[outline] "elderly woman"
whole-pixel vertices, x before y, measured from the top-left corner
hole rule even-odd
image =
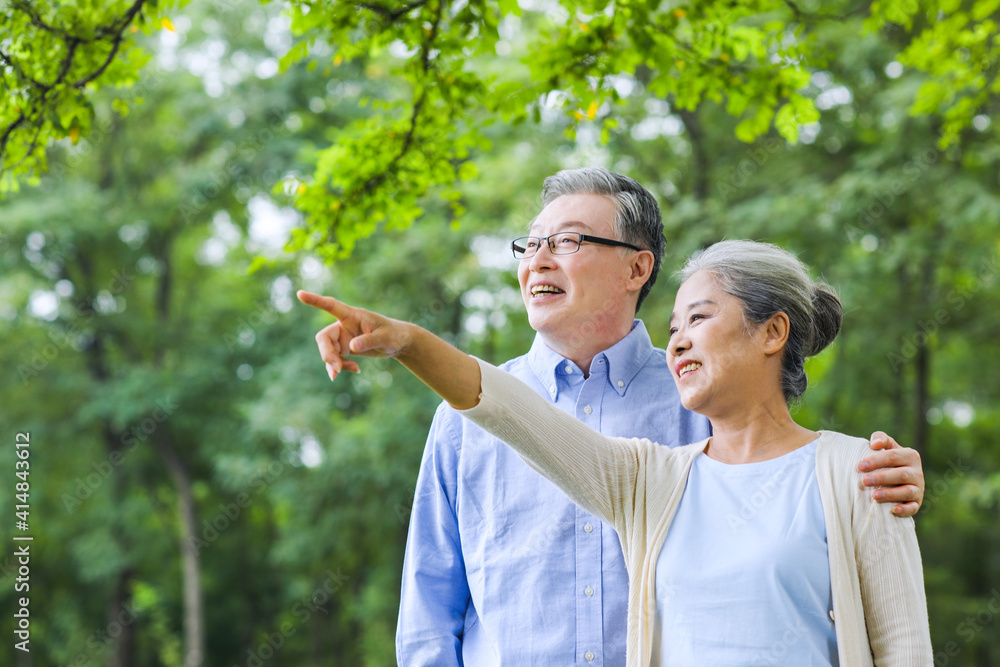
[[[418,327],[303,292],[299,298],[338,317],[317,339],[332,380],[340,370],[358,371],[357,363],[343,356],[394,356],[468,418],[512,445],[529,464],[561,487],[575,502],[611,523],[619,534],[630,577],[628,632],[628,665],[932,665],[920,556],[912,520],[895,517],[860,485],[856,464],[869,453],[867,441],[828,431],[814,432],[795,423],[787,406],[805,391],[804,359],[821,351],[839,334],[842,307],[832,288],[813,282],[794,255],[769,244],[730,240],[714,245],[687,263],[672,315],[667,357],[684,406],[709,417],[714,435],[704,441],[672,450],[644,440],[605,437],[537,397],[520,381],[461,352]]]

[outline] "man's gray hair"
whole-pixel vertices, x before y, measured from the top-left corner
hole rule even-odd
[[[790,329],[782,360],[782,386],[786,400],[790,402],[802,395],[808,386],[804,365],[805,358],[818,354],[834,340],[840,331],[842,316],[841,302],[832,287],[812,280],[804,264],[793,254],[775,245],[752,241],[733,240],[716,243],[690,258],[680,272],[683,281],[698,271],[706,271],[715,277],[721,289],[742,302],[744,321],[760,325],[777,312],[784,312],[790,320]]]
[[[542,192],[542,202],[543,208],[560,196],[579,194],[591,194],[609,197],[616,204],[616,216],[614,222],[614,232],[619,240],[653,252],[654,262],[650,277],[641,289],[636,306],[636,313],[657,280],[665,249],[665,241],[660,209],[652,194],[631,178],[597,167],[560,171],[544,180]]]

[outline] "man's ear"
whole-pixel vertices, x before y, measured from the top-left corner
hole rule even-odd
[[[779,311],[770,317],[762,326],[764,334],[763,342],[765,354],[772,354],[781,352],[787,342],[790,330],[790,321],[786,313]]]
[[[653,269],[654,263],[654,256],[652,252],[647,250],[643,250],[634,253],[630,259],[629,264],[631,271],[628,281],[630,288],[638,291],[648,281]]]

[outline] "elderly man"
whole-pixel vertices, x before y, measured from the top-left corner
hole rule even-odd
[[[503,444],[442,404],[436,413],[425,448],[410,519],[397,636],[397,658],[400,666],[581,665],[624,665],[628,579],[618,538],[612,529],[577,506]],[[707,419],[682,409],[662,350],[654,348],[644,325],[635,315],[657,278],[665,244],[659,208],[651,194],[632,179],[597,168],[562,171],[544,181],[541,210],[527,236],[512,242],[522,297],[536,338],[528,353],[502,365],[549,401],[606,435],[644,437],[674,447],[709,436]],[[922,496],[923,479],[917,452],[901,448],[881,432],[872,437],[874,453],[865,469],[890,468],[868,475],[865,482],[878,487],[877,499],[897,503],[898,515],[915,514]]]

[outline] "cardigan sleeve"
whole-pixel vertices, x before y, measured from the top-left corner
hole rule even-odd
[[[931,666],[933,662],[923,578],[922,564],[913,519],[897,517],[891,513],[892,504],[876,502],[868,488],[858,488],[855,498],[852,523],[862,601],[870,646],[875,664],[908,667]]]
[[[607,437],[541,398],[528,386],[513,376],[478,359],[482,374],[480,403],[475,407],[459,413],[507,443],[533,468],[558,486],[577,504],[612,524],[620,533],[632,524],[637,502],[641,503],[644,496],[645,457],[655,448],[660,456],[670,456],[670,449],[656,445],[647,440]]]

